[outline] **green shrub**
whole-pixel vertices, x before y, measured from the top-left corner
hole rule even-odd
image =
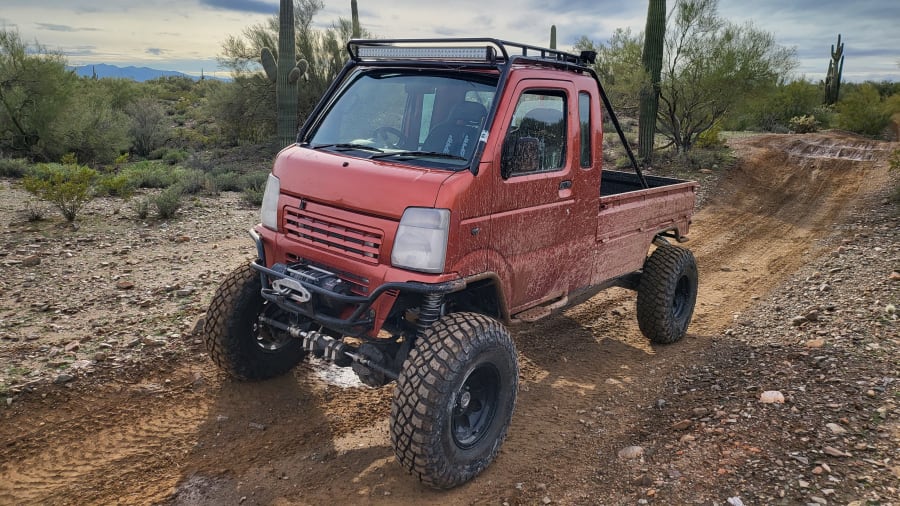
[[[236,172],[229,171],[227,172],[223,172],[213,173],[212,176],[217,187],[221,191],[242,191],[241,180],[241,175]]]
[[[98,191],[100,194],[128,199],[133,195],[137,186],[133,179],[126,174],[121,173],[119,174],[110,174],[100,177],[98,184]]]
[[[149,215],[151,204],[151,200],[146,197],[136,200],[133,206],[133,209],[138,219],[145,220]]]
[[[705,149],[713,149],[722,147],[725,143],[720,134],[721,132],[721,126],[719,123],[715,123],[712,127],[700,133],[697,138],[694,144],[694,148]]]
[[[262,203],[264,195],[264,189],[253,187],[248,187],[243,190],[242,195],[242,200],[247,204],[252,207],[260,207]]]
[[[22,178],[29,171],[30,165],[27,159],[21,158],[0,158],[0,177]]]
[[[157,209],[157,216],[161,219],[168,219],[173,218],[178,210],[181,206],[182,193],[180,188],[173,186],[164,190],[154,198],[154,203]]]
[[[136,187],[143,188],[167,188],[178,182],[180,174],[183,169],[171,167],[160,162],[150,161],[141,161],[124,168],[121,173],[126,175],[132,180]]]
[[[58,208],[68,222],[73,222],[79,210],[95,196],[94,184],[97,177],[97,172],[88,167],[76,165],[42,164],[23,179],[23,185],[26,190],[40,198],[49,202]]]
[[[817,132],[819,129],[819,123],[815,116],[809,115],[805,115],[801,116],[797,116],[790,119],[789,124],[791,130],[795,133],[801,134]]]
[[[189,155],[187,151],[179,149],[168,149],[162,157],[163,161],[171,165],[175,165],[183,162],[188,159]]]
[[[837,122],[837,127],[853,132],[870,136],[879,136],[890,122],[890,112],[884,105],[883,100],[875,86],[870,83],[865,83],[848,91],[842,100],[835,106],[838,113]]]

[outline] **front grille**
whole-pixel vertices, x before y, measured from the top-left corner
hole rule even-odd
[[[293,207],[285,207],[283,229],[290,238],[305,244],[373,264],[377,264],[379,260],[380,249],[383,237],[381,231],[328,216]]]
[[[303,263],[305,265],[325,270],[333,273],[350,286],[350,291],[357,295],[368,295],[370,279],[344,271],[339,270],[303,259],[296,255],[291,253],[286,253],[286,259],[289,264]]]

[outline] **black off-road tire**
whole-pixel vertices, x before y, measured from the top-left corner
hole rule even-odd
[[[506,435],[515,406],[518,383],[518,367],[515,348],[506,328],[494,319],[475,313],[454,313],[443,317],[431,326],[409,354],[397,383],[391,408],[390,427],[392,445],[399,462],[412,474],[429,486],[440,489],[448,489],[469,481],[487,467],[497,455]]]
[[[664,245],[656,249],[645,262],[637,294],[637,317],[640,330],[652,343],[663,344],[675,343],[684,336],[691,319],[695,305],[698,289],[698,273],[695,259],[690,250],[670,245]]]
[[[262,380],[285,374],[302,360],[305,353],[299,339],[293,338],[285,332],[276,330],[259,323],[258,318],[263,313],[274,317],[282,310],[263,299],[260,293],[261,287],[260,275],[248,264],[244,264],[229,274],[219,287],[212,299],[207,313],[204,328],[206,346],[213,361],[233,377],[243,380]]]

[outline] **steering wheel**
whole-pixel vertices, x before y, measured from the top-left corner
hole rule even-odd
[[[400,141],[402,137],[402,133],[398,129],[387,126],[382,126],[374,130],[372,135],[376,143],[384,147],[395,147]]]

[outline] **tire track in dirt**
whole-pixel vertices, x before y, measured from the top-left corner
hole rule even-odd
[[[497,461],[471,483],[444,493],[427,490],[402,471],[391,451],[386,420],[391,389],[342,389],[317,383],[306,366],[276,381],[243,384],[224,379],[205,359],[180,365],[171,382],[192,386],[150,395],[133,389],[67,402],[74,415],[65,419],[46,407],[49,423],[34,427],[42,410],[27,411],[0,435],[14,443],[0,450],[0,503],[102,503],[239,504],[308,504],[355,503],[434,504],[486,502],[537,503],[546,495],[559,503],[615,503],[617,498],[604,495],[609,487],[622,489],[616,454],[642,426],[642,410],[652,403],[675,366],[697,360],[741,311],[808,260],[824,251],[823,239],[833,231],[858,195],[869,191],[886,180],[884,144],[832,133],[803,136],[762,136],[734,141],[743,162],[728,174],[708,207],[696,215],[688,245],[697,257],[700,270],[700,295],[689,337],[674,346],[652,347],[636,328],[633,292],[615,288],[559,315],[527,326],[513,328],[522,374],[519,402],[508,438]]]

